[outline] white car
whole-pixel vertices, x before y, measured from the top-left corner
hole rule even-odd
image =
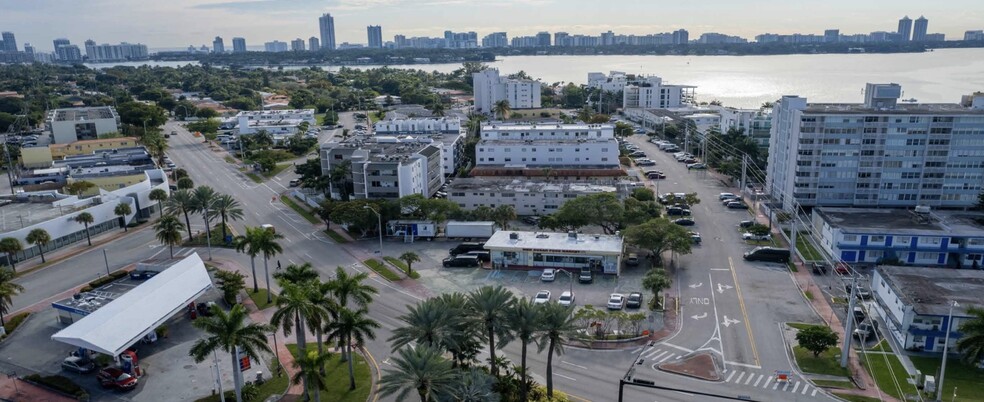
[[[540,278],[542,282],[553,282],[556,278],[556,270],[552,268],[547,268],[543,270],[543,271]]]
[[[615,293],[611,294],[606,307],[610,310],[619,310],[623,309],[625,302],[625,298],[623,294]]]
[[[551,298],[551,292],[547,290],[541,290],[534,296],[533,301],[534,304],[543,304],[549,302]]]
[[[569,291],[565,291],[559,296],[558,303],[563,306],[568,307],[572,306],[575,300],[575,297],[573,293]]]
[[[769,234],[761,235],[756,235],[752,233],[748,232],[746,232],[742,234],[743,241],[744,240],[763,241],[767,241],[771,238]]]

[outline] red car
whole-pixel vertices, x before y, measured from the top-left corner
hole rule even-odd
[[[852,268],[847,264],[843,262],[838,262],[835,267],[835,271],[839,274],[844,275],[850,275],[852,271]]]
[[[122,390],[127,390],[132,389],[136,386],[138,381],[136,377],[126,373],[117,368],[106,368],[99,371],[97,375],[97,379],[102,387],[107,388],[116,388]]]

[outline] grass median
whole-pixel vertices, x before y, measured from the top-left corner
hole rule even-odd
[[[869,354],[861,354],[860,359],[862,364],[872,376],[881,391],[897,399],[904,400],[903,394],[918,394],[918,390],[913,385],[908,382],[909,377],[907,372],[895,354],[887,353],[871,353]]]
[[[405,273],[407,272],[408,268],[405,262],[399,259],[387,256],[383,259],[388,262],[400,270]],[[419,279],[420,275],[417,271],[412,271],[407,275],[413,279]]]
[[[339,353],[333,353],[331,359],[326,363],[324,380],[326,386],[321,390],[322,401],[355,402],[363,402],[368,399],[372,384],[370,367],[360,354],[353,351],[352,356],[353,369],[356,385],[354,390],[349,389],[350,380],[347,362],[342,362]],[[286,344],[287,348],[294,357],[298,356],[297,344]],[[317,344],[312,342],[307,344],[308,351],[317,350]]]
[[[256,306],[258,310],[262,310],[268,307],[275,305],[277,301],[276,293],[272,295],[270,304],[267,301],[267,297],[268,289],[263,288],[259,288],[257,292],[253,293],[252,289],[247,289],[247,293],[252,300]]]
[[[800,346],[795,346],[793,349],[797,364],[803,373],[808,373],[837,376],[847,378],[850,376],[849,370],[840,366],[839,362],[840,352],[838,348],[831,348],[818,356],[814,357],[813,353]]]
[[[289,377],[285,372],[281,375],[266,379],[263,383],[258,386],[256,394],[251,400],[256,401],[264,401],[271,397],[278,397],[286,391],[289,384]],[[217,394],[198,399],[194,402],[218,402],[221,400],[220,395]],[[234,394],[234,390],[225,390],[226,401],[235,400]],[[279,364],[274,357],[269,366],[271,371],[276,372],[275,366]],[[229,368],[222,365],[221,369],[226,370]]]
[[[337,243],[342,244],[347,243],[350,241],[340,234],[334,231],[334,230],[329,229],[325,231],[326,235],[330,237],[331,239]]]
[[[362,262],[376,273],[390,281],[398,281],[402,279],[399,275],[392,270],[387,267],[386,265],[379,261],[374,259],[369,259]]]
[[[313,224],[318,224],[322,223],[320,219],[316,216],[308,209],[298,204],[291,196],[285,195],[281,195],[280,199],[283,203],[289,207],[304,218],[304,219]]]
[[[984,391],[984,371],[961,361],[957,358],[950,357],[947,362],[947,371],[944,379],[942,395],[944,400],[952,398],[953,401],[980,401]],[[938,373],[942,362],[941,357],[923,357],[909,356],[912,362],[919,371],[926,375],[936,375],[939,380]]]

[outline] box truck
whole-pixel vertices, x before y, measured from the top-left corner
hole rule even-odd
[[[498,229],[495,222],[487,221],[450,221],[446,223],[445,232],[445,236],[450,239],[460,238],[464,239],[479,238],[487,239],[493,235]]]

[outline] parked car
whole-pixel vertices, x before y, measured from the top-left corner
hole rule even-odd
[[[148,279],[153,277],[159,273],[158,271],[148,270],[134,270],[129,273],[130,279],[135,280],[143,280]]]
[[[639,265],[639,258],[637,254],[635,253],[629,253],[625,261],[625,264],[629,266],[635,266]]]
[[[862,341],[866,341],[870,336],[875,334],[876,330],[874,326],[870,321],[865,321],[860,324],[853,332],[853,336],[861,340]]]
[[[522,218],[523,222],[534,226],[539,225],[541,218],[538,216],[526,216]]]
[[[741,202],[731,202],[726,205],[728,209],[747,209],[748,207],[747,205]]]
[[[593,273],[590,267],[581,267],[578,278],[580,283],[593,283]]]
[[[565,291],[558,297],[558,303],[563,306],[568,307],[572,306],[574,304],[575,298],[574,294],[569,291]]]
[[[863,300],[867,300],[871,298],[871,294],[869,290],[865,287],[859,284],[856,288],[855,296]],[[845,289],[846,293],[851,294],[851,287],[852,287],[851,283],[845,284]]]
[[[61,366],[64,370],[73,371],[82,374],[86,374],[96,370],[96,364],[91,360],[86,359],[76,356],[68,356],[62,361]]]
[[[724,192],[719,194],[719,200],[733,199],[738,198],[735,194],[727,192]]]
[[[105,388],[115,388],[121,390],[129,390],[135,388],[138,381],[136,377],[126,373],[117,368],[110,367],[100,370],[97,375],[97,379],[100,385]]]
[[[868,317],[865,313],[863,308],[859,306],[858,306],[854,308],[853,313],[854,320],[857,322],[862,322]]]
[[[607,308],[611,310],[620,310],[624,307],[625,303],[625,298],[622,294],[614,293],[610,295],[607,305]]]
[[[478,267],[482,264],[477,256],[464,254],[445,258],[442,262],[443,267]]]
[[[828,270],[826,264],[825,264],[821,262],[813,262],[812,265],[812,271],[814,274],[821,275],[826,275]]]
[[[657,162],[647,159],[642,160],[636,161],[636,165],[639,166],[655,166]]]
[[[755,222],[751,220],[744,220],[739,222],[738,226],[743,229],[749,228],[755,224]]]
[[[742,234],[742,239],[746,241],[767,241],[771,239],[770,234],[758,235],[748,232],[746,232]]]
[[[488,251],[471,251],[461,255],[466,256],[475,256],[479,261],[483,263],[491,261],[491,253]]]
[[[545,269],[544,269],[540,277],[541,281],[546,282],[553,282],[556,278],[556,270],[552,268],[547,268]]]
[[[548,290],[541,290],[534,296],[533,301],[534,304],[543,304],[549,302],[551,298],[551,292]]]
[[[681,218],[673,221],[673,223],[674,223],[681,226],[693,226],[695,225],[695,221],[691,219],[685,218]]]
[[[631,153],[630,152],[629,156],[634,158],[637,157],[646,157],[647,155],[645,152],[641,151],[636,151]]]
[[[680,161],[683,163],[689,165],[698,163],[698,160],[694,158],[686,158]]]
[[[646,175],[647,178],[653,180],[659,180],[666,179],[667,177],[664,173],[660,172],[647,172]]]
[[[299,179],[293,179],[289,181],[289,187],[296,187],[300,185],[301,184],[301,180]]]
[[[643,301],[643,294],[639,292],[631,292],[626,299],[626,303],[625,308],[641,308]]]
[[[835,266],[835,272],[842,275],[850,275],[853,270],[851,266],[843,262],[838,262]]]
[[[780,262],[784,263],[789,261],[790,257],[790,250],[788,249],[769,247],[759,247],[747,252],[743,256],[743,258],[748,261],[759,261]]]
[[[455,256],[459,254],[463,254],[472,251],[479,251],[484,250],[485,243],[473,242],[471,243],[467,242],[465,243],[461,243],[454,247],[449,250],[450,256]]]
[[[702,240],[701,236],[699,232],[689,231],[691,232],[689,232],[694,244],[697,245],[701,244]]]
[[[702,170],[707,168],[706,164],[702,163],[692,163],[687,165],[688,170]]]
[[[677,207],[669,207],[671,208],[667,208],[667,215],[670,216],[687,216],[691,215],[691,211],[689,209],[685,209]]]

